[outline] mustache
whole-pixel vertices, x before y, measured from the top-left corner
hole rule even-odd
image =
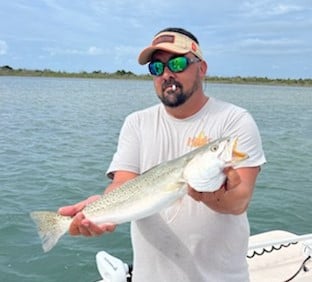
[[[173,85],[175,85],[178,89],[178,87],[182,88],[182,84],[177,81],[173,79],[169,79],[171,80],[167,80],[162,83],[162,89],[163,91],[167,88]]]

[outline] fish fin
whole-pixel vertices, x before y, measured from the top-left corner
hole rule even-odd
[[[53,248],[61,237],[65,234],[69,227],[72,221],[72,217],[63,216],[55,212],[43,211],[37,211],[29,213],[32,219],[36,224],[39,237],[41,238],[43,251],[47,252]]]
[[[168,187],[168,192],[177,191],[175,192],[176,196],[176,199],[171,206],[168,207],[163,211],[164,217],[167,223],[172,223],[181,209],[183,197],[187,192],[188,185],[184,180],[182,177],[179,181],[169,186]]]
[[[172,205],[164,210],[164,215],[165,219],[168,224],[172,223],[178,214],[181,209],[182,203],[182,198],[176,200]]]

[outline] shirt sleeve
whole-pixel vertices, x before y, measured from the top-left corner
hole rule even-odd
[[[248,111],[244,110],[235,115],[234,118],[232,115],[231,122],[227,123],[226,135],[231,136],[238,136],[238,144],[237,148],[238,150],[248,154],[248,158],[235,166],[235,168],[242,167],[252,167],[259,166],[265,163],[266,161],[262,145],[261,137],[256,123],[251,115]]]
[[[140,144],[138,130],[138,117],[134,114],[130,114],[125,120],[120,132],[118,140],[117,150],[114,155],[109,167],[106,173],[109,178],[113,179],[115,171],[120,170],[128,171],[136,173],[139,173],[139,158],[140,154],[139,152]]]

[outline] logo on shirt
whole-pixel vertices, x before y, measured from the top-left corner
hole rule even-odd
[[[209,141],[209,139],[207,135],[202,131],[196,136],[194,137],[189,137],[187,142],[187,146],[192,147],[199,147],[204,145],[208,143]]]

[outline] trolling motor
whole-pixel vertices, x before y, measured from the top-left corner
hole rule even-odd
[[[101,251],[96,254],[96,260],[97,268],[102,278],[103,279],[97,282],[131,282],[131,278],[132,266],[125,263],[121,260],[118,258],[111,255],[104,251]]]

